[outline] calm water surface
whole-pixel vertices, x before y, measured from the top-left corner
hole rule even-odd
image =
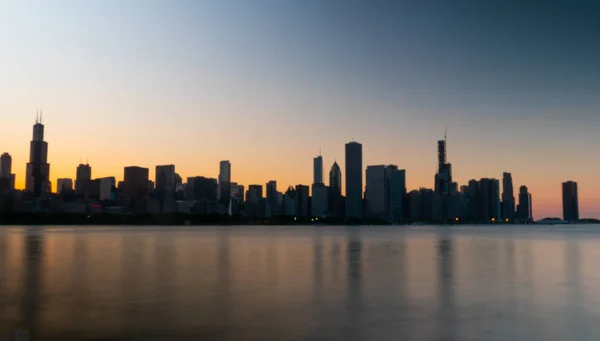
[[[538,228],[522,227],[497,228],[485,227],[451,228],[421,227],[414,229],[391,227],[241,227],[207,228],[102,227],[0,228],[0,340],[12,340],[12,333],[19,329],[29,330],[31,340],[410,340],[600,340],[600,228],[579,226]]]

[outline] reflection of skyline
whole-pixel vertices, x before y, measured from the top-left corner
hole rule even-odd
[[[438,339],[448,340],[449,341],[456,340],[456,324],[458,320],[456,316],[454,281],[453,243],[452,236],[443,235],[446,233],[442,231],[438,238],[437,248],[438,256],[438,317]]]
[[[41,288],[43,276],[42,272],[44,237],[43,231],[39,231],[36,227],[26,228],[24,239],[25,248],[24,263],[23,287],[22,300],[22,308],[19,328],[22,328],[29,332],[33,339],[35,339],[35,335],[39,333],[40,308],[42,303]]]
[[[360,229],[353,227],[348,227],[347,230],[347,291],[345,315],[345,339],[351,340],[356,339],[360,339],[364,317],[364,306],[362,288],[363,290],[362,279],[363,281],[362,272],[362,239]]]

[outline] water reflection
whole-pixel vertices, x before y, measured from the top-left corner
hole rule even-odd
[[[272,340],[458,340],[474,339],[497,340],[526,340],[599,339],[600,330],[595,317],[600,316],[599,271],[593,264],[600,255],[600,233],[576,234],[551,231],[513,233],[472,230],[426,230],[414,231],[352,227],[270,229],[254,228],[210,228],[185,230],[150,228],[101,230],[24,228],[0,231],[0,340],[19,328],[33,332],[33,339],[65,340],[86,339],[159,340],[186,339],[229,340],[251,339]]]

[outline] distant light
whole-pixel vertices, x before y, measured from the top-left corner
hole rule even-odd
[[[318,222],[318,218],[319,217],[315,218]]]
[[[314,218],[311,218],[311,222],[314,222]]]
[[[297,217],[294,217],[295,222],[297,219]]]
[[[457,217],[454,219],[457,221],[459,221],[459,218]]]
[[[509,222],[509,219],[508,218],[504,221]]]
[[[495,221],[495,218],[490,219],[493,221]]]

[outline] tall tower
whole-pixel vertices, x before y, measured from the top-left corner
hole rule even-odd
[[[337,162],[334,162],[329,173],[329,200],[328,198],[329,214],[335,217],[339,217],[343,216],[344,209],[342,197],[341,193],[342,183],[342,175],[341,170]]]
[[[451,164],[447,162],[447,149],[446,134],[443,140],[438,140],[438,163],[437,172],[435,176],[435,192],[439,194],[450,194],[450,190],[452,182],[452,168]]]
[[[528,188],[525,186],[521,186],[519,190],[519,202],[517,212],[517,218],[525,220],[532,220],[532,210],[531,195],[528,191]]]
[[[36,121],[33,130],[33,137],[30,143],[30,157],[26,167],[26,191],[34,194],[35,197],[38,198],[49,192],[50,188],[49,176],[50,170],[50,166],[47,162],[48,148],[48,144],[44,140],[44,126],[42,122],[43,115],[41,110],[36,117]]]
[[[569,221],[575,221],[579,220],[578,194],[578,187],[576,182],[568,181],[562,184],[562,190],[563,212],[564,220]]]
[[[219,174],[218,183],[219,190],[218,190],[220,202],[225,205],[226,209],[229,205],[231,194],[231,163],[226,160],[220,162],[220,170]]]
[[[351,218],[363,218],[363,205],[362,201],[363,183],[362,149],[362,144],[355,142],[346,143],[345,149],[346,193],[346,217]]]
[[[318,156],[314,158],[313,180],[313,184],[322,184],[323,182],[323,160],[321,155]]]
[[[513,188],[513,182],[511,173],[504,172],[503,175],[502,185],[503,189],[502,196],[502,205],[501,203],[502,211],[502,218],[506,220],[507,219],[513,219],[515,214],[515,200]]]
[[[76,194],[80,196],[85,196],[88,194],[89,188],[91,182],[92,174],[92,170],[90,164],[79,164],[76,171],[75,190]]]
[[[0,179],[3,179],[7,184],[9,189],[14,189],[15,185],[15,176],[12,172],[12,157],[7,153],[3,153],[0,157]]]

